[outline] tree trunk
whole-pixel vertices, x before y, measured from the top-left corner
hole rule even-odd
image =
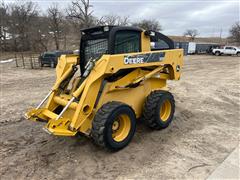
[[[57,35],[54,33],[54,38],[55,42],[56,50],[59,50],[59,43]]]

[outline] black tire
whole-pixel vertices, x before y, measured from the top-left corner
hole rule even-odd
[[[123,103],[119,102],[110,102],[105,104],[97,111],[92,124],[92,130],[91,134],[93,139],[95,143],[96,144],[102,147],[104,147],[111,150],[116,151],[121,149],[128,145],[134,135],[136,127],[136,119],[135,114],[131,107]],[[113,128],[114,122],[117,120],[115,119],[122,116],[123,115],[129,118],[128,120],[130,125],[129,129],[130,128],[128,133],[127,133],[125,138],[119,141],[116,141],[113,136],[114,132],[113,133]],[[120,122],[119,125],[120,127]]]
[[[220,56],[222,54],[218,51],[216,51],[215,54],[216,56]]]
[[[240,57],[240,52],[237,52],[237,56]]]
[[[50,63],[50,67],[53,68],[55,68],[56,67],[54,61],[51,61]]]
[[[144,106],[143,115],[143,120],[146,125],[151,128],[154,129],[158,130],[163,129],[169,126],[169,125],[172,121],[174,115],[175,109],[175,103],[173,95],[170,92],[157,90],[150,93],[146,99]],[[161,112],[160,112],[163,107],[168,106],[170,108],[165,108],[166,113],[164,112],[163,116],[165,119],[162,118]],[[167,106],[166,105],[165,103],[167,103]]]

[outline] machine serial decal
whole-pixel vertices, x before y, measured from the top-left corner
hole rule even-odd
[[[128,55],[124,56],[124,64],[138,64],[145,63],[158,62],[163,60],[165,56],[165,52],[160,52],[156,53],[151,53],[140,55]]]

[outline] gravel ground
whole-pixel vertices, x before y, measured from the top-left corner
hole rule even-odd
[[[181,80],[176,82],[169,82],[169,86],[176,99],[176,109],[174,121],[167,129],[160,131],[152,131],[139,122],[137,126],[137,132],[128,147],[116,153],[111,153],[97,147],[87,137],[58,137],[49,135],[42,130],[43,124],[31,122],[23,119],[22,115],[31,106],[36,106],[49,90],[55,79],[55,73],[53,69],[47,68],[40,70],[23,69],[14,67],[14,62],[0,64],[1,72],[1,83],[0,140],[0,179],[108,179],[204,179],[228,156],[239,143],[240,91],[240,58],[223,56],[219,57],[211,56],[185,56],[185,63]]]

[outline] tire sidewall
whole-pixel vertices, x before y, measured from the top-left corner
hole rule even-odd
[[[171,122],[173,118],[175,109],[175,105],[173,101],[173,97],[169,94],[167,93],[165,94],[159,98],[159,103],[158,101],[157,108],[154,110],[156,111],[155,114],[156,123],[163,128],[166,128]],[[161,120],[160,117],[160,108],[166,100],[169,100],[171,105],[171,112],[167,120],[165,121]]]
[[[55,64],[53,60],[52,60],[50,64],[51,69],[52,68],[55,68]]]
[[[136,127],[136,119],[134,111],[129,107],[124,105],[116,108],[110,115],[107,120],[105,124],[104,135],[104,141],[106,146],[113,150],[118,150],[123,148],[128,145],[129,141],[130,142],[134,135]],[[131,122],[129,123],[131,124],[130,131],[128,135],[123,141],[119,142],[115,141],[112,137],[112,126],[114,121],[117,116],[121,115],[122,114],[127,114]]]

